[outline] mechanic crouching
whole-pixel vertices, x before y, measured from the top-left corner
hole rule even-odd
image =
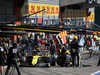
[[[58,51],[58,59],[57,57],[58,62],[57,60],[58,65],[62,66],[61,67],[65,66],[66,58],[66,53],[65,55],[66,49],[64,45],[59,45],[58,48],[59,48]]]
[[[9,48],[7,58],[8,65],[5,75],[8,75],[10,67],[13,65],[14,65],[18,73],[18,75],[22,75],[21,74],[19,70],[18,59],[20,57],[19,50],[18,52],[16,41],[13,41],[11,42],[12,46],[13,47]]]

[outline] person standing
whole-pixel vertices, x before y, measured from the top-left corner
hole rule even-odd
[[[72,61],[72,65],[74,69],[76,66],[77,66],[80,67],[80,61],[79,48],[80,46],[78,44],[78,38],[79,37],[75,36],[74,35],[73,40],[71,43],[71,49],[70,53],[71,51]],[[77,65],[76,65],[75,63],[76,55],[77,57],[77,62],[78,60]]]
[[[10,42],[12,43],[12,47],[9,49],[7,58],[8,64],[8,65],[5,75],[8,75],[9,70],[12,65],[14,65],[17,70],[18,74],[18,75],[22,75],[21,74],[19,70],[18,61],[18,57],[20,57],[19,51],[18,51],[16,42],[14,41]]]
[[[56,51],[56,46],[55,48],[54,41],[52,40],[50,40],[50,45],[51,43],[50,48],[50,54],[53,55],[54,55]]]
[[[50,60],[50,64],[51,66],[55,66],[55,56],[56,48],[54,44],[54,41],[52,40],[50,40],[50,56],[51,54]]]
[[[2,45],[2,42],[0,40],[0,65],[1,75],[3,75],[3,71],[4,59],[4,49]]]

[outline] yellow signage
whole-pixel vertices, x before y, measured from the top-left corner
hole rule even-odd
[[[31,14],[39,11],[45,9],[46,14],[44,15],[54,15],[58,16],[59,14],[59,5],[52,5],[40,4],[36,4],[30,3],[27,5],[28,4],[24,4],[23,8],[21,10],[22,14]],[[44,11],[42,12],[36,14],[38,15],[43,15]]]
[[[64,11],[63,16],[64,18],[73,17],[86,17],[86,10],[68,10],[68,9]]]
[[[91,14],[88,18],[89,21],[94,21],[94,17],[95,15],[96,14],[92,13]]]

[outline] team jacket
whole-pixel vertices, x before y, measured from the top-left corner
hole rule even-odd
[[[16,58],[20,57],[19,51],[18,51],[17,47],[12,47],[9,49],[8,56],[8,61],[14,58]]]

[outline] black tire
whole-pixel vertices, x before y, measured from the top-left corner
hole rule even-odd
[[[51,66],[55,66],[55,57],[51,57],[50,60],[50,64]]]
[[[61,57],[57,57],[57,65],[63,66],[61,65],[63,65]]]
[[[61,65],[61,61],[60,57],[57,57],[57,65]]]

